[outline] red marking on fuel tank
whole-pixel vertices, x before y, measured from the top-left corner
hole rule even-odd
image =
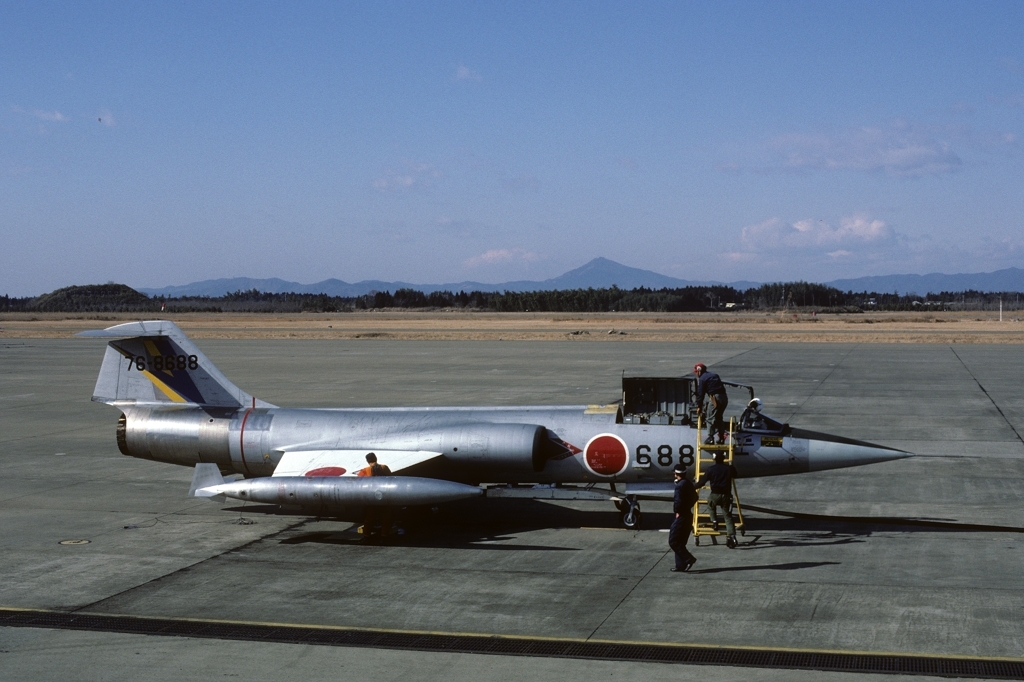
[[[587,466],[594,473],[603,476],[614,476],[625,470],[628,460],[626,445],[620,438],[611,434],[601,434],[591,439],[586,445],[584,459]]]
[[[318,477],[341,476],[346,473],[346,469],[339,467],[329,466],[315,469],[305,472],[304,476],[309,477]]]

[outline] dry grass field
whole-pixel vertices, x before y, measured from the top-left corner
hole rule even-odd
[[[1024,343],[1024,312],[1005,312],[1001,322],[998,312],[924,312],[824,315],[741,312],[733,313],[500,313],[453,311],[411,311],[389,310],[325,314],[237,314],[197,313],[165,315],[195,339],[325,339],[478,340],[596,342],[644,341],[649,342],[807,342],[964,344],[977,343]],[[83,330],[104,327],[141,318],[131,314],[10,314],[0,314],[0,339],[65,338]]]

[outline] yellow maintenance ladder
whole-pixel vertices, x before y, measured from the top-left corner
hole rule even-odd
[[[702,477],[702,471],[714,463],[714,454],[718,452],[726,452],[725,464],[733,464],[734,448],[734,418],[730,418],[727,444],[721,445],[705,444],[702,429],[702,416],[698,416],[696,453],[694,473],[694,483]],[[712,544],[717,544],[716,536],[726,535],[724,519],[720,519],[719,531],[711,524],[707,498],[699,498],[694,505],[693,520],[693,532],[695,544],[699,546],[701,536],[712,536]],[[735,531],[745,536],[745,524],[734,478],[732,485],[733,504],[731,513],[735,514]]]

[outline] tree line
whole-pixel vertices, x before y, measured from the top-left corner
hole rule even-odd
[[[726,286],[695,286],[656,290],[643,287],[627,290],[616,287],[526,292],[437,291],[428,294],[414,289],[377,292],[355,297],[330,296],[326,294],[270,293],[254,289],[229,293],[219,297],[151,297],[122,284],[71,286],[36,297],[0,296],[0,312],[129,312],[148,313],[171,312],[256,312],[279,313],[318,312],[347,312],[372,309],[459,309],[504,312],[685,312],[748,310],[835,313],[856,313],[872,310],[995,310],[1001,304],[1005,310],[1020,310],[1020,292],[944,292],[922,296],[911,294],[842,291],[825,285],[803,282],[765,284],[745,291]]]

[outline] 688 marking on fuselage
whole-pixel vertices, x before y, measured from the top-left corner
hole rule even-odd
[[[680,445],[676,451],[671,444],[659,444],[656,449],[652,450],[652,446],[645,444],[636,445],[633,468],[639,468],[646,469],[652,467],[652,462],[656,461],[658,466],[664,468],[674,468],[675,464],[688,468],[694,464],[694,447],[689,444]],[[678,452],[678,460],[674,459]]]
[[[629,467],[629,448],[620,436],[609,433],[602,433],[590,438],[584,449],[583,463],[590,472],[599,476],[609,478],[623,474]],[[694,464],[694,447],[688,443],[677,446],[665,443],[654,446],[645,443],[636,445],[633,454],[632,469],[649,469],[656,464],[658,468],[671,470],[678,464],[687,469]]]

